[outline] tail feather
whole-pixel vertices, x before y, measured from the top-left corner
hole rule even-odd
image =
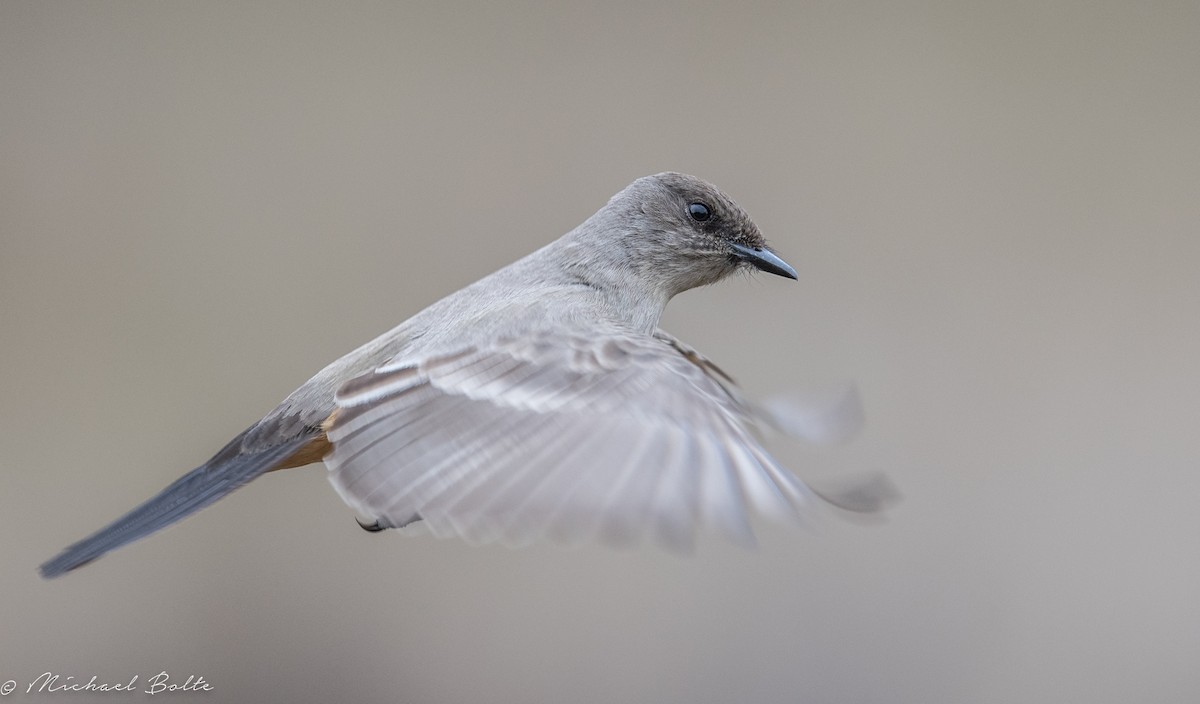
[[[71,545],[39,568],[43,578],[54,578],[100,557],[106,553],[160,530],[211,504],[262,474],[276,467],[310,441],[312,437],[304,436],[252,453],[242,453],[240,436],[207,462],[186,474],[155,496],[91,536]]]

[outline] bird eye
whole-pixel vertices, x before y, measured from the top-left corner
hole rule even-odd
[[[709,220],[711,216],[711,212],[709,208],[706,204],[699,202],[695,202],[688,205],[688,213],[692,219],[698,222],[703,222]]]

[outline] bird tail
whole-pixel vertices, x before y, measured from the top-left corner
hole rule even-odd
[[[312,437],[302,436],[256,452],[245,452],[241,445],[243,436],[239,435],[209,461],[187,473],[158,494],[96,533],[66,548],[57,556],[40,566],[40,573],[45,578],[54,578],[100,557],[106,553],[162,529],[211,504],[264,473],[276,468],[310,441]]]

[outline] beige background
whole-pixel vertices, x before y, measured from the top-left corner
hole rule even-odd
[[[687,4],[357,4],[4,2],[0,7],[0,422],[5,430],[0,487],[0,679],[25,684],[43,671],[108,680],[201,674],[217,688],[204,701],[595,702],[1200,702],[1200,449],[1200,8],[1195,2],[1031,2]],[[775,453],[814,482],[859,469],[885,468],[906,495],[884,524],[860,525],[823,515],[815,532],[763,523],[759,550],[743,553],[712,537],[684,560],[652,550],[483,548],[360,532],[318,467],[268,477],[181,525],[55,582],[40,581],[35,566],[203,460],[322,365],[444,295],[567,231],[633,178],[669,168],[705,176],[735,196],[801,274],[799,284],[764,276],[687,294],[672,304],[665,326],[731,369],[753,394],[856,379],[867,401],[868,428],[851,446],[819,450],[778,442]]]

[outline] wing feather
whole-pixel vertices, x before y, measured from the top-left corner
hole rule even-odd
[[[665,436],[669,441],[672,453],[665,465],[650,501],[651,520],[656,540],[666,548],[678,551],[689,551],[693,548],[698,509],[699,485],[696,475],[696,445],[681,427],[668,428]]]
[[[459,536],[471,542],[521,545],[543,538],[570,544],[596,539],[626,545],[649,535],[671,549],[690,550],[699,527],[709,525],[738,543],[754,542],[748,514],[752,508],[773,516],[800,516],[811,492],[794,476],[780,468],[747,429],[750,413],[723,372],[672,338],[605,335],[590,337],[545,334],[507,340],[441,354],[395,360],[344,385],[337,394],[338,412],[327,431],[333,449],[326,459],[334,486],[352,508],[387,525],[403,525],[420,516],[435,536]]]

